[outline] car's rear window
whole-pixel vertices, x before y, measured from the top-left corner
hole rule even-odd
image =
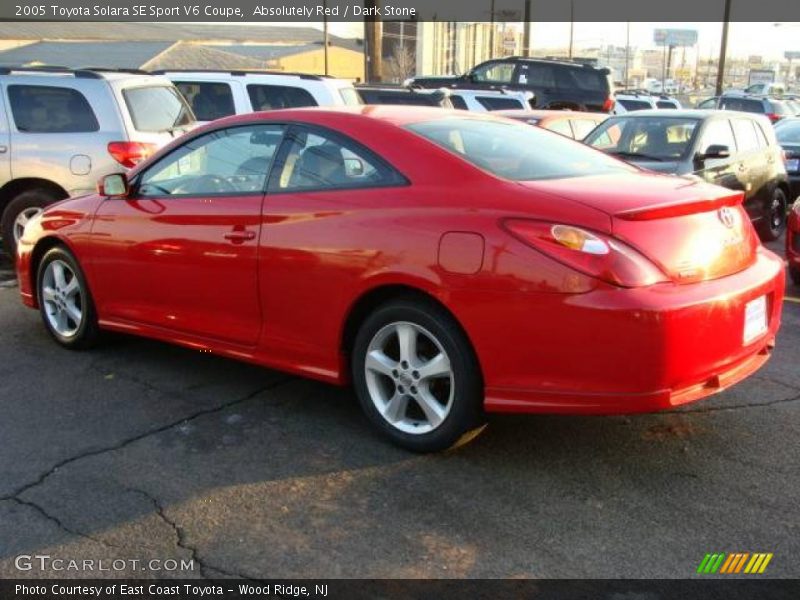
[[[84,95],[75,89],[51,86],[19,85],[8,85],[8,93],[14,122],[18,131],[28,133],[71,133],[94,132],[99,130],[99,124],[93,111]]]
[[[628,171],[632,168],[591,148],[557,134],[523,124],[491,120],[460,118],[448,118],[411,124],[406,127],[412,131],[482,169],[502,178],[518,181],[576,177]]]
[[[306,90],[299,87],[256,84],[248,84],[247,89],[253,110],[260,111],[288,108],[317,106],[318,104],[312,95]]]
[[[475,98],[481,105],[489,111],[512,109],[524,109],[525,107],[518,99],[510,98],[505,98],[485,96],[479,96]]]
[[[561,67],[555,69],[556,73],[556,81],[559,88],[577,89],[587,91],[608,93],[610,91],[608,77],[604,71],[588,68]]]
[[[740,111],[744,112],[761,113],[765,112],[762,100],[757,100],[744,98],[728,97],[723,97],[720,102],[720,108],[730,110]]]
[[[451,103],[452,103],[454,108],[461,110],[469,110],[465,100],[461,96],[457,95],[452,95],[450,98]]]
[[[771,106],[771,112],[778,115],[792,115],[793,111],[789,107],[785,101],[770,100],[769,103]]]
[[[210,121],[235,114],[235,109],[232,91],[229,84],[220,82],[184,81],[175,81],[175,85],[190,105],[197,119],[203,121]]]
[[[644,101],[640,100],[618,99],[617,100],[626,110],[630,111],[645,110],[653,108],[651,103]]]
[[[660,100],[656,102],[657,107],[661,109],[677,109],[677,107],[675,103],[671,101],[665,100]]]
[[[774,129],[778,140],[781,143],[794,144],[800,144],[800,118],[799,120],[783,121]]]
[[[194,120],[191,110],[175,86],[149,86],[124,89],[122,93],[128,110],[135,129],[142,132],[163,132],[190,125]]]

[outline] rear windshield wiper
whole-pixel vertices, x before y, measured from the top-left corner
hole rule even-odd
[[[632,158],[637,158],[646,160],[650,160],[659,162],[663,162],[665,159],[657,156],[634,152],[618,151],[612,151],[609,153],[616,156]]]

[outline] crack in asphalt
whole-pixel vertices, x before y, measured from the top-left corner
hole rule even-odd
[[[54,464],[51,468],[44,472],[35,480],[22,486],[12,493],[1,497],[0,500],[19,500],[20,495],[40,485],[59,469],[83,459],[122,449],[129,445],[151,436],[167,431],[182,424],[210,414],[214,414],[243,403],[265,392],[273,390],[297,379],[289,375],[240,397],[212,408],[200,410],[179,419],[124,439],[112,445],[103,448],[87,450],[78,454],[61,460]],[[162,393],[175,394],[172,392],[166,392],[158,390]]]
[[[2,500],[10,501],[22,506],[30,508],[54,524],[63,531],[69,534],[86,539],[109,548],[117,548],[115,546],[92,536],[66,526],[58,517],[48,512],[40,505],[32,501],[23,499],[16,497],[9,497]]]
[[[729,406],[704,407],[688,410],[678,410],[664,411],[664,414],[690,414],[707,413],[739,410],[772,406],[800,401],[800,394],[789,398],[785,398],[777,400],[759,403],[747,403]]]

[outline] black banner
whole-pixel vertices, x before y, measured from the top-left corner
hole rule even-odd
[[[263,600],[269,598],[307,598],[315,600],[485,600],[528,600],[730,600],[747,599],[770,600],[795,600],[800,597],[800,580],[757,580],[732,577],[728,579],[660,580],[269,580],[260,581],[204,580],[0,580],[0,597],[4,600],[172,600],[201,598],[236,600]]]
[[[386,20],[491,21],[494,12],[494,20],[508,22],[523,21],[527,5],[531,22],[559,21],[594,22],[602,21],[675,22],[723,21],[725,0],[606,0],[434,0],[379,0],[375,2],[360,0],[218,0],[95,0],[11,0],[0,3],[0,20],[85,21],[220,22],[318,22],[326,18],[331,21],[355,21],[372,18]],[[730,21],[745,21],[776,22],[800,21],[800,2],[783,0],[739,0],[731,2]]]

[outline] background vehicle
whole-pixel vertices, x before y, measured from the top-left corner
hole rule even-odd
[[[520,121],[547,129],[574,139],[581,140],[599,124],[607,118],[606,114],[571,111],[550,111],[537,110],[533,111],[497,111],[495,115]]]
[[[723,91],[723,96],[763,95],[776,96],[782,96],[786,90],[783,83],[767,82],[758,82],[747,87],[743,90],[731,89]]]
[[[438,90],[420,89],[411,89],[403,87],[389,86],[377,86],[359,85],[356,89],[364,104],[378,105],[382,104],[399,105],[434,106],[445,108],[454,108],[449,90],[445,89]]]
[[[460,89],[504,89],[529,91],[534,94],[532,107],[542,109],[567,109],[596,112],[609,112],[614,108],[613,87],[608,69],[568,61],[519,57],[509,57],[480,63],[464,75],[449,77],[417,77],[409,80],[407,84],[428,88],[446,87]]]
[[[764,96],[728,96],[724,95],[718,101],[717,108],[727,110],[761,114],[765,115],[772,123],[776,123],[786,116],[792,116],[792,111],[783,100]]]
[[[584,139],[585,143],[650,170],[679,175],[693,174],[710,182],[745,192],[744,206],[763,240],[776,240],[783,232],[789,193],[788,182],[781,149],[777,142],[773,129],[764,117],[744,113],[678,110],[672,111],[641,111],[609,118]]]
[[[529,92],[502,90],[474,90],[457,89],[449,90],[450,100],[454,107],[458,109],[480,112],[487,112],[505,110],[529,110],[533,95]]]
[[[643,94],[625,93],[623,92],[615,94],[615,102],[624,109],[624,112],[633,112],[641,110],[658,109],[655,98],[649,94]]]
[[[340,384],[352,381],[367,417],[389,440],[415,451],[443,450],[484,421],[484,411],[590,413],[642,412],[672,408],[717,392],[754,372],[768,359],[780,321],[784,282],[784,262],[759,245],[740,203],[741,194],[703,183],[648,173],[565,137],[493,116],[423,107],[367,106],[358,108],[271,111],[222,119],[181,138],[130,173],[105,176],[96,195],[68,200],[31,221],[20,242],[17,263],[22,300],[39,311],[50,335],[65,348],[87,347],[95,340],[99,327],[143,335]]]
[[[800,196],[800,118],[788,118],[780,121],[775,128],[775,135],[784,152],[785,166],[787,172],[789,184],[789,199],[790,203],[795,200]]]
[[[789,273],[792,280],[796,286],[800,286],[800,201],[796,200],[790,213],[789,212],[786,240],[786,251]]]
[[[718,105],[720,96],[714,96],[703,100],[697,103],[696,108],[703,110],[716,109]]]
[[[186,103],[167,78],[134,72],[97,70],[72,70],[56,68],[1,68],[0,73],[0,221],[4,250],[11,255],[26,223],[45,206],[66,197],[93,192],[98,178],[108,173],[132,167],[165,143],[194,125],[194,117]]]
[[[297,107],[356,105],[361,102],[353,86],[349,81],[317,75],[284,72],[274,73],[259,71],[174,71],[154,71],[167,77],[173,82],[190,104],[198,121],[205,122],[232,115],[267,110]]]

